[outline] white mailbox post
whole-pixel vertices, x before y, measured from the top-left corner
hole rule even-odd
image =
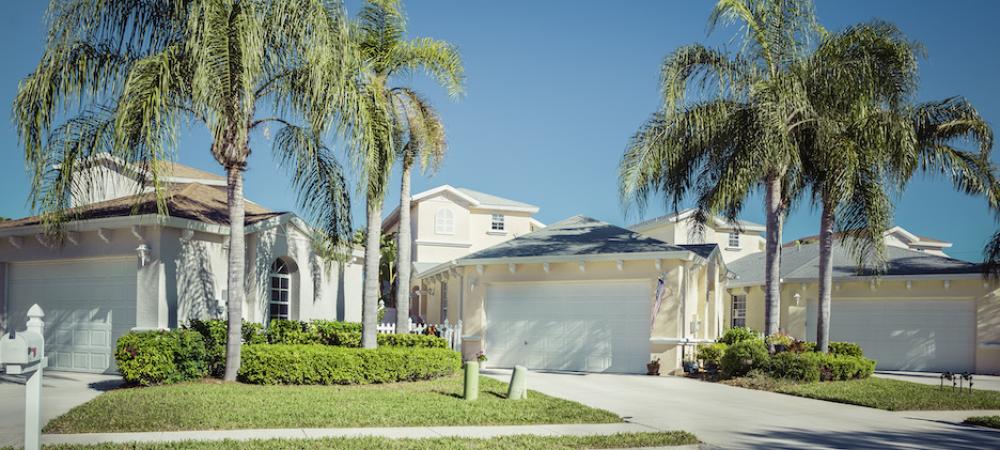
[[[0,364],[5,370],[7,374],[16,375],[23,375],[27,377],[25,393],[25,417],[24,446],[25,450],[40,450],[41,418],[41,389],[43,370],[47,365],[44,348],[44,324],[42,320],[44,314],[41,308],[35,303],[28,311],[27,330],[17,333],[13,329],[0,340]]]

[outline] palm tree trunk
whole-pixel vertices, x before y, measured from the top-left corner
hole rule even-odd
[[[396,333],[408,333],[410,299],[411,243],[410,205],[411,201],[410,185],[411,167],[404,163],[401,176],[400,207],[399,207],[397,240],[397,267],[396,316]]]
[[[766,236],[765,259],[765,335],[769,336],[778,332],[780,317],[780,265],[781,239],[784,211],[781,199],[781,178],[773,175],[766,183]]]
[[[828,352],[829,340],[829,323],[831,312],[832,258],[832,248],[834,237],[833,231],[834,223],[834,210],[828,203],[824,202],[821,219],[820,240],[819,278],[818,295],[819,299],[816,336],[817,350],[824,353]]]
[[[229,248],[228,293],[227,307],[228,311],[228,328],[225,369],[224,376],[224,381],[235,381],[241,364],[241,345],[242,307],[245,300],[244,278],[245,264],[245,240],[244,227],[245,209],[243,189],[243,175],[242,168],[238,166],[227,167],[228,187],[227,191],[230,228]]]
[[[362,312],[362,348],[377,348],[377,326],[378,304],[380,288],[379,283],[380,251],[381,221],[381,203],[368,198],[367,234],[365,252],[365,273]]]

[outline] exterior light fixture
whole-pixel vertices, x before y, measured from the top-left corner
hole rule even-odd
[[[136,252],[138,260],[139,266],[144,267],[149,261],[151,248],[146,244],[142,244],[136,248]]]
[[[795,305],[798,306],[800,305],[800,301],[801,297],[800,293],[795,293],[793,297],[795,302]]]

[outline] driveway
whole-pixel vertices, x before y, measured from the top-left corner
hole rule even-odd
[[[692,432],[711,447],[731,449],[872,448],[934,448],[967,449],[1000,448],[1000,431],[962,425],[958,423],[967,416],[988,413],[983,411],[972,413],[934,412],[892,412],[733,387],[678,377],[656,377],[626,375],[531,372],[527,380],[530,389],[612,411],[630,421],[661,430],[680,430]],[[509,371],[483,371],[500,379],[509,379]]]
[[[42,419],[44,423],[67,412],[74,407],[92,399],[104,391],[115,387],[121,384],[121,379],[117,376],[62,372],[45,371],[43,375],[42,392]],[[22,445],[24,421],[24,379],[18,376],[11,376],[0,374],[0,435],[0,447]]]
[[[934,385],[941,385],[940,373],[934,372],[914,372],[892,371],[881,371],[874,374],[877,377]],[[984,375],[973,375],[973,389],[996,390],[1000,391],[1000,376]],[[945,386],[951,386],[951,382],[946,381]],[[964,385],[967,386],[967,382],[963,381]]]

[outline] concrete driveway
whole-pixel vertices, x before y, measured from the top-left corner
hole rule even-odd
[[[954,412],[892,412],[733,387],[683,378],[623,375],[531,372],[528,378],[529,389],[612,411],[634,422],[661,430],[680,430],[692,432],[713,448],[741,449],[864,448],[894,448],[917,449],[933,448],[966,449],[1000,448],[1000,431],[960,425],[965,417],[987,413],[1000,414],[1000,411]],[[500,379],[509,379],[509,371],[484,371]]]
[[[102,392],[120,385],[122,380],[118,376],[46,371],[43,375],[42,392],[42,419],[44,423],[67,412],[74,407],[92,399]],[[18,376],[11,376],[0,374],[0,435],[0,448],[7,446],[21,446],[23,441],[25,380]]]

